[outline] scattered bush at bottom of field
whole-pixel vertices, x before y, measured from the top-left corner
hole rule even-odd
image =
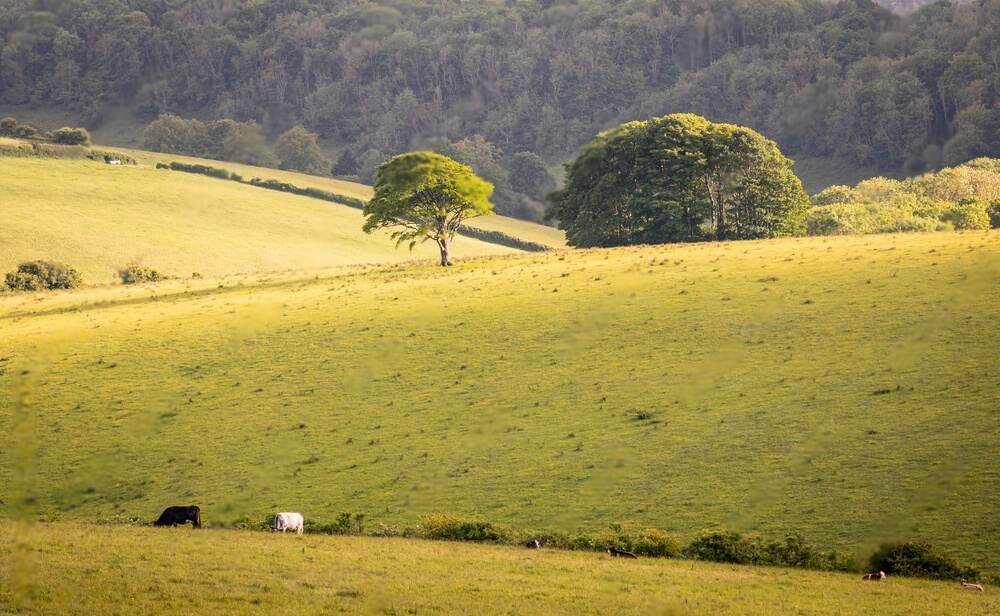
[[[438,514],[422,517],[417,535],[429,539],[465,541],[503,543],[510,537],[510,533],[503,529],[491,523],[477,520],[462,519],[451,515]]]
[[[707,531],[702,533],[685,548],[684,555],[691,559],[725,563],[782,566],[824,570],[840,570],[845,571],[853,569],[851,561],[845,556],[833,551],[825,552],[806,542],[801,536],[793,535],[786,538],[784,543],[774,541],[766,542],[756,535],[744,535],[730,531]]]
[[[883,571],[888,575],[895,575],[936,579],[955,579],[964,578],[975,579],[979,577],[979,572],[973,568],[960,565],[954,560],[931,547],[927,542],[917,541],[913,542],[899,542],[882,544],[869,560],[870,568],[875,571]]]
[[[448,514],[437,514],[421,517],[418,527],[401,527],[378,524],[366,532],[367,518],[365,514],[342,512],[333,523],[319,523],[307,518],[304,525],[307,533],[385,537],[414,537],[431,540],[462,541],[523,547],[528,540],[538,540],[544,548],[578,551],[602,552],[611,546],[650,558],[676,558],[743,565],[772,566],[828,571],[860,572],[859,563],[836,551],[823,551],[797,534],[790,535],[783,541],[766,541],[760,537],[726,530],[703,531],[684,548],[672,534],[655,528],[634,529],[615,524],[594,533],[532,532],[515,529],[485,521]],[[1000,583],[1000,576],[983,575],[974,568],[962,565],[923,542],[884,543],[867,561],[868,570],[883,570],[888,575],[948,580],[964,578],[995,584]],[[244,518],[222,524],[221,527],[248,530],[270,530],[273,526],[274,514],[261,518]],[[115,518],[104,523],[136,524],[142,522],[135,518]]]
[[[7,273],[5,277],[5,285],[12,290],[27,291],[70,289],[79,286],[82,281],[82,276],[78,271],[67,265],[43,260],[21,263],[16,271]]]
[[[146,282],[156,282],[167,278],[157,270],[136,264],[131,264],[117,271],[122,284],[134,284]]]

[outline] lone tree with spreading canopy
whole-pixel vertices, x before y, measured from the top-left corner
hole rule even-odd
[[[465,220],[478,216],[494,214],[490,199],[494,186],[475,174],[470,167],[440,154],[425,151],[400,154],[378,167],[374,196],[364,207],[365,222],[363,228],[367,234],[383,228],[392,228],[391,237],[399,244],[409,241],[411,250],[419,242],[433,240],[439,247],[442,267],[450,265],[449,244]]]

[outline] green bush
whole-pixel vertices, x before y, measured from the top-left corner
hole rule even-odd
[[[20,264],[16,271],[7,273],[5,277],[6,286],[13,290],[30,291],[64,289],[74,288],[80,285],[82,281],[82,277],[78,271],[68,265],[47,261],[39,260]]]
[[[12,117],[0,118],[0,136],[12,137],[15,136],[18,124],[16,119]]]
[[[979,572],[972,568],[960,565],[951,558],[937,551],[926,542],[918,541],[914,542],[899,542],[882,544],[869,560],[869,564],[872,570],[884,572],[889,575],[894,575],[935,579],[959,579],[963,577],[973,579],[979,577]]]
[[[1000,198],[990,203],[988,210],[991,228],[1000,228]]]
[[[639,555],[651,557],[657,557],[676,558],[682,554],[681,546],[677,539],[668,533],[657,529],[643,529],[632,542],[631,547],[634,552]]]
[[[225,169],[217,168],[199,164],[188,164],[174,161],[169,163],[169,168],[172,170],[205,175],[216,178],[229,180],[233,179],[231,173]]]
[[[482,521],[463,519],[450,515],[438,514],[421,518],[419,533],[421,537],[429,539],[501,543],[510,536],[507,532],[491,523]]]
[[[91,143],[91,138],[89,132],[83,128],[62,127],[52,132],[51,139],[53,143],[64,145],[80,145],[89,146]]]
[[[684,556],[696,560],[740,564],[754,564],[759,560],[760,542],[758,538],[749,538],[735,532],[727,531],[704,531],[684,549]]]
[[[928,231],[945,230],[949,226],[934,218],[928,218],[915,215],[910,208],[892,205],[865,203],[836,203],[836,204],[811,207],[806,213],[806,229],[808,235],[847,235],[881,233]]]
[[[122,284],[134,284],[146,282],[156,282],[167,278],[158,271],[154,269],[136,264],[131,264],[117,271]]]
[[[983,198],[965,198],[953,206],[945,213],[943,218],[954,225],[956,229],[965,230],[985,230],[991,228],[991,219],[989,211],[989,205]]]

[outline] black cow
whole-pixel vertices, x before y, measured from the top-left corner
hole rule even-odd
[[[608,554],[613,557],[626,558],[636,559],[638,557],[634,553],[620,549],[615,546],[610,545],[607,550]]]
[[[183,525],[189,521],[192,523],[193,528],[201,528],[200,507],[192,505],[190,506],[173,506],[166,508],[158,519],[154,522],[154,526],[172,526]]]

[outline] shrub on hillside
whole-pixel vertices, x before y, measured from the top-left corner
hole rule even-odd
[[[122,284],[134,284],[146,282],[156,282],[167,278],[158,271],[154,269],[136,264],[131,264],[117,271]]]
[[[975,569],[960,565],[951,558],[937,551],[926,542],[919,541],[915,542],[899,542],[882,544],[869,560],[871,570],[884,572],[889,575],[895,575],[936,579],[958,579],[963,577],[974,579],[980,574]]]
[[[0,118],[0,136],[13,137],[18,124],[16,119],[12,117]]]
[[[632,551],[639,555],[651,557],[657,557],[676,558],[682,554],[681,545],[675,537],[664,531],[657,529],[644,529],[638,533],[638,535],[632,542]]]
[[[836,204],[812,207],[806,213],[806,227],[808,235],[845,235],[942,230],[948,228],[947,224],[933,218],[917,216],[909,208],[885,206],[871,203],[836,203]]]
[[[83,128],[62,127],[52,132],[50,140],[54,143],[64,145],[78,145],[89,146],[91,143],[91,138],[89,132]]]
[[[12,290],[32,291],[76,288],[82,281],[82,277],[78,271],[67,265],[43,260],[21,263],[16,271],[7,273],[5,277],[5,285]]]
[[[728,531],[707,531],[702,533],[691,542],[684,550],[684,556],[696,560],[740,564],[752,564],[758,561],[759,543],[757,538],[745,537],[739,533]]]
[[[954,225],[956,229],[965,230],[983,230],[991,228],[991,221],[989,211],[989,205],[983,198],[965,198],[953,206],[944,214],[943,218]]]
[[[743,535],[739,533],[728,531],[709,531],[701,534],[685,548],[684,555],[695,560],[730,563],[793,567],[822,570],[837,570],[844,571],[853,569],[852,562],[845,556],[834,551],[826,552],[807,542],[799,535],[788,536],[783,543],[776,541],[764,542],[760,537]]]
[[[14,130],[14,137],[26,139],[37,139],[42,136],[42,132],[35,126],[28,124],[18,124]]]
[[[34,155],[47,158],[57,158],[80,159],[88,158],[91,153],[89,147],[78,145],[62,145],[43,143],[32,143]]]
[[[1000,199],[992,201],[989,206],[988,211],[991,228],[1000,228]]]
[[[227,170],[199,164],[188,164],[174,161],[169,163],[169,169],[191,173],[195,173],[226,180],[233,179],[231,173]]]
[[[835,185],[829,187],[810,197],[810,201],[812,205],[831,205],[835,203],[850,203],[854,201],[853,188],[843,185]]]
[[[510,534],[489,522],[475,520],[463,519],[453,515],[437,514],[421,518],[419,533],[421,537],[429,539],[440,539],[462,541],[487,542],[503,542]]]

